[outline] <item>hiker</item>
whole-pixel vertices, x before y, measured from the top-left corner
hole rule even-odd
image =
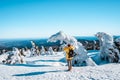
[[[70,54],[71,50],[73,54],[74,47],[72,45],[68,44],[64,49],[64,50],[66,53],[66,58],[68,65],[68,70],[69,72],[72,68],[72,60],[73,56],[70,56]]]

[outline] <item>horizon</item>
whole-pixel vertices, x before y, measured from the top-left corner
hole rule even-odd
[[[120,1],[118,0],[0,0],[0,29],[1,27],[0,35],[0,39],[12,39],[31,38],[47,38],[56,33],[60,31],[62,31],[69,35],[74,36],[93,36],[98,32],[104,32],[108,33],[112,35],[120,35],[119,29],[120,25]]]
[[[34,40],[41,39],[39,40],[44,39],[48,39],[50,37],[41,37],[37,38],[0,38],[0,41],[5,40]],[[77,39],[80,38],[82,39],[89,38],[87,39],[92,38],[96,38],[97,40],[97,37],[93,36],[72,36]],[[120,35],[113,35],[114,38],[119,37],[120,37]]]
[[[42,38],[38,37],[40,38],[0,38],[0,40],[8,40],[6,39],[11,40],[18,40],[21,39],[19,40],[30,39],[48,39],[50,37],[40,37]],[[94,36],[72,36],[76,38],[79,37],[83,38],[86,37],[96,37]]]

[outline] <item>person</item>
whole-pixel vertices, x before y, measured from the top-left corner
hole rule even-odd
[[[68,66],[68,71],[71,71],[72,67],[72,59],[72,58],[74,58],[69,56],[70,52],[70,50],[74,50],[74,47],[70,44],[68,44],[64,49],[64,50],[66,53],[66,58]]]

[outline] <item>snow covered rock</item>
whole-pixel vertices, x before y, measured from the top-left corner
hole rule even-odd
[[[120,55],[118,50],[115,46],[113,42],[113,37],[106,33],[102,32],[98,32],[98,34],[97,32],[95,36],[99,39],[100,45],[100,58],[107,61],[112,62],[119,62],[120,58]]]
[[[61,31],[51,36],[48,40],[48,42],[53,42],[60,41],[61,43],[62,45],[62,43],[69,44],[73,45],[75,48],[75,50],[74,50],[77,55],[73,58],[73,65],[77,65],[80,66],[85,63],[87,64],[85,65],[91,65],[89,64],[88,64],[88,60],[91,60],[89,62],[93,63],[92,66],[93,64],[96,65],[93,60],[88,59],[89,57],[87,54],[87,52],[82,44],[79,42],[73,37],[68,35]]]

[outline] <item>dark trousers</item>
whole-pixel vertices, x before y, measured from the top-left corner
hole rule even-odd
[[[67,60],[68,66],[68,70],[71,70],[72,68],[72,60]]]

